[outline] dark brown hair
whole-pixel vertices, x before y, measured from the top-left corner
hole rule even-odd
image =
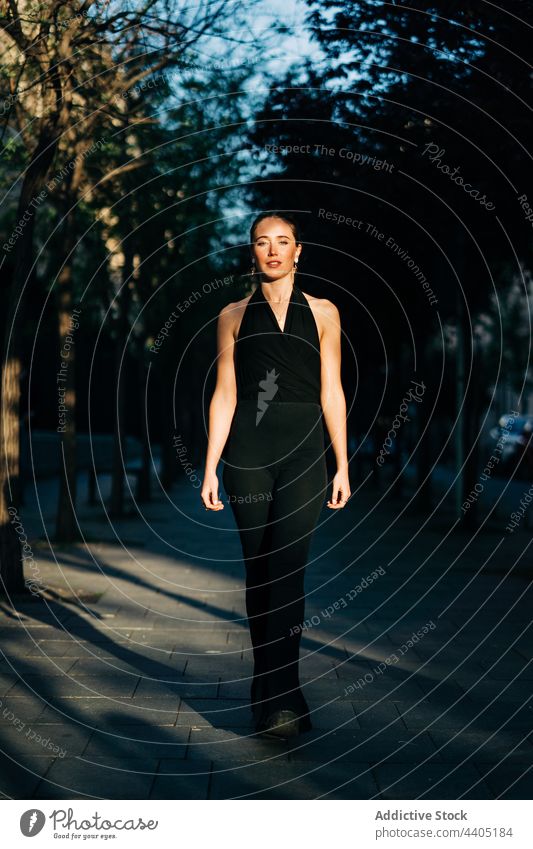
[[[291,229],[296,242],[296,244],[301,244],[301,233],[299,224],[292,214],[277,210],[261,212],[254,220],[250,228],[250,244],[252,244],[254,240],[254,235],[256,228],[261,221],[266,218],[278,218],[284,221]]]

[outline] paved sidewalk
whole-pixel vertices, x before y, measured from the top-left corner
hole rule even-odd
[[[19,513],[33,550],[34,566],[25,573],[51,587],[46,599],[17,605],[17,612],[1,603],[0,736],[2,756],[0,791],[8,798],[331,799],[525,799],[533,797],[533,643],[531,627],[533,555],[528,532],[504,535],[503,524],[474,537],[453,529],[449,508],[439,509],[431,519],[407,512],[407,499],[394,502],[375,490],[356,491],[344,512],[323,509],[306,574],[307,603],[301,651],[301,682],[312,712],[313,730],[290,743],[254,737],[248,700],[252,662],[245,612],[243,570],[238,539],[228,502],[220,513],[206,514],[196,491],[186,481],[175,487],[170,498],[162,494],[132,517],[110,523],[101,507],[87,507],[81,485],[79,517],[88,544],[48,548],[37,504],[31,501]],[[41,484],[40,503],[47,532],[52,535],[56,483]]]

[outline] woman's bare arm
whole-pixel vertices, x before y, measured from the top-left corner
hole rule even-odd
[[[320,343],[321,347],[321,403],[324,417],[336,460],[337,472],[333,481],[332,499],[327,505],[334,507],[342,507],[351,495],[348,476],[346,405],[341,379],[341,330],[340,315],[336,306],[325,299],[320,306],[320,314],[322,331]]]
[[[220,509],[224,506],[218,500],[216,469],[228,437],[237,399],[236,380],[234,362],[234,330],[236,315],[235,304],[228,304],[220,312],[217,325],[217,377],[215,389],[209,406],[208,442],[203,489],[201,495],[206,507],[212,509]]]

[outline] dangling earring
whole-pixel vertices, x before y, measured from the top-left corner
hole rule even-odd
[[[250,274],[251,278],[251,281],[254,282],[255,273],[256,273],[255,263],[253,262],[252,262]]]

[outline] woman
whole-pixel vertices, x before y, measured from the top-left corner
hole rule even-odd
[[[304,294],[295,282],[295,273],[302,248],[298,227],[293,217],[279,211],[259,214],[251,226],[252,275],[259,281],[253,294],[222,309],[218,321],[218,362],[216,387],[210,404],[208,449],[201,498],[207,510],[224,509],[218,495],[217,465],[221,455],[224,461],[223,481],[239,532],[246,572],[246,607],[254,658],[251,704],[257,732],[270,736],[291,736],[312,729],[308,706],[301,690],[298,675],[300,627],[305,618],[304,574],[311,538],[326,496],[327,481],[322,414],[326,422],[337,464],[329,509],[343,509],[350,495],[346,439],[346,404],[340,377],[340,323],[338,309],[329,301]]]

